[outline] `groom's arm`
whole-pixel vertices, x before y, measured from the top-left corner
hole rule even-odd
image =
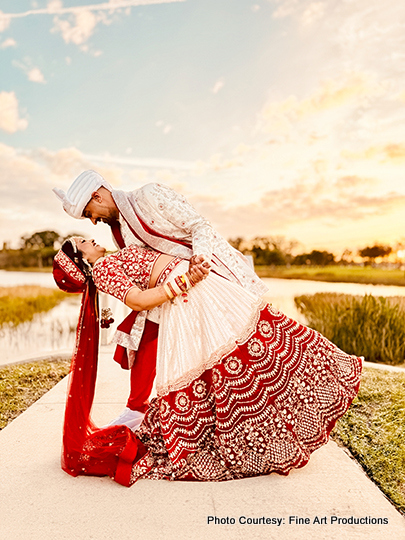
[[[191,244],[194,256],[202,256],[207,263],[211,262],[213,247],[213,241],[215,237],[215,233],[209,221],[199,214],[194,208],[186,199],[186,198],[167,186],[160,184],[147,184],[137,191],[137,202],[144,214],[149,216],[156,215],[160,221],[167,221],[181,232],[183,237],[186,236]]]

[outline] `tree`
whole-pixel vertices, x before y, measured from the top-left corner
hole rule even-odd
[[[61,242],[61,236],[54,231],[45,230],[45,231],[36,232],[30,236],[25,236],[21,237],[22,244],[22,248],[24,249],[39,250],[45,248],[54,248],[56,242]]]
[[[370,247],[366,247],[362,249],[358,252],[360,256],[365,259],[368,259],[368,263],[370,264],[375,262],[375,259],[379,257],[384,258],[392,252],[392,248],[389,246],[385,246],[376,244]]]
[[[343,252],[340,259],[339,264],[347,265],[353,262],[351,258],[352,252],[350,249],[346,248]]]
[[[334,254],[326,251],[313,250],[311,253],[304,253],[296,256],[293,260],[292,264],[297,265],[307,265],[324,266],[336,263],[335,262],[335,258]]]
[[[241,248],[241,247],[244,242],[244,238],[242,237],[238,237],[234,239],[229,239],[228,242],[230,245],[239,251],[243,252]]]
[[[285,254],[281,249],[282,242],[280,239],[269,237],[257,237],[252,241],[254,242],[250,250],[254,258],[254,263],[257,265],[285,265],[287,261]]]

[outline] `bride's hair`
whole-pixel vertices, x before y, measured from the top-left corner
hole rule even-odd
[[[87,277],[92,274],[90,265],[87,260],[83,258],[82,252],[78,250],[74,238],[69,238],[62,244],[61,249],[72,261]]]

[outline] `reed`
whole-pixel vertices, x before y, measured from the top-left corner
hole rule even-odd
[[[405,278],[404,271],[399,269],[393,269],[377,268],[369,266],[346,266],[334,265],[322,267],[312,266],[255,266],[255,270],[260,278],[272,278],[295,279],[330,282],[339,282],[362,283],[388,285],[405,286]]]
[[[0,327],[6,324],[15,326],[23,322],[32,320],[36,313],[49,311],[67,297],[66,293],[55,289],[38,286],[24,285],[23,286],[7,287],[0,287]]]
[[[333,293],[318,293],[313,295],[306,295],[295,297],[295,303],[299,311],[306,317],[308,325],[321,333],[347,353],[365,357],[369,361],[394,365],[405,363],[405,297],[375,297],[371,295],[357,296]]]

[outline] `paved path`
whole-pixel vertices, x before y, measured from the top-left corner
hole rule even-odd
[[[116,484],[108,478],[79,477],[73,478],[63,472],[59,466],[62,424],[66,384],[66,378],[0,433],[0,540],[134,540],[198,540],[214,538],[218,540],[299,540],[361,539],[368,540],[397,540],[405,538],[405,520],[366,476],[356,462],[332,442],[314,453],[308,465],[284,478],[278,475],[220,483],[140,481],[128,489]],[[104,347],[100,356],[100,372],[94,410],[94,420],[101,425],[121,411],[128,391],[128,376],[111,358],[111,348]],[[341,518],[386,519],[388,524],[354,524],[332,521],[333,517]],[[247,523],[248,518],[273,518],[281,520],[281,524]],[[210,516],[219,518],[228,524],[207,523]]]

